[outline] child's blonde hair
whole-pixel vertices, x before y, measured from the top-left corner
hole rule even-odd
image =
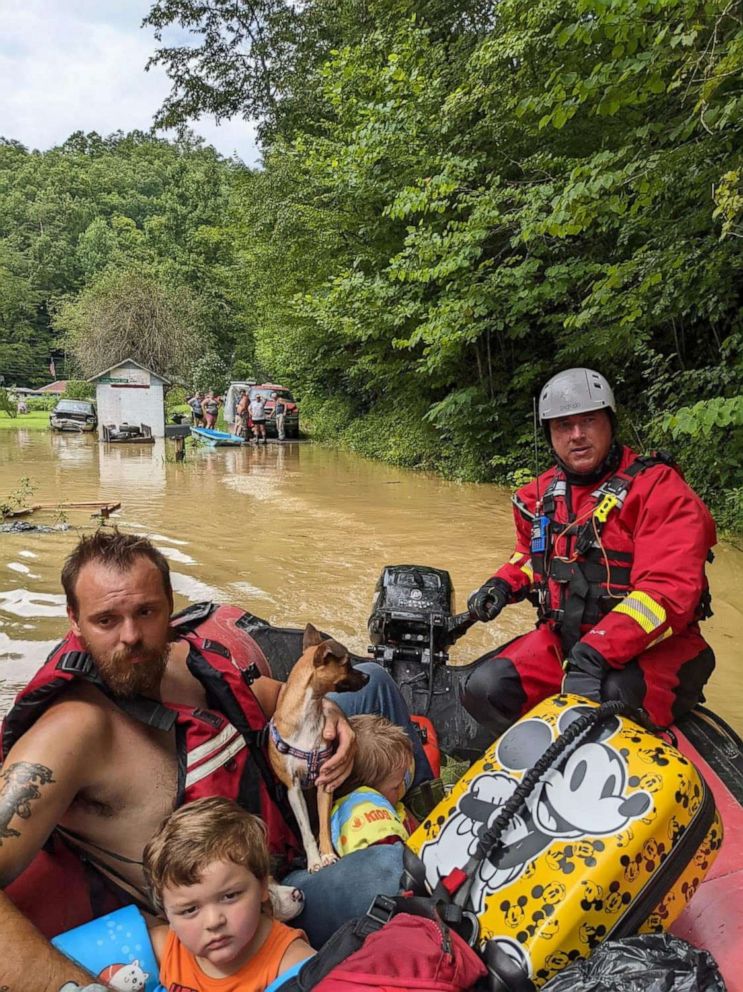
[[[260,819],[244,810],[234,801],[220,797],[209,797],[186,804],[165,818],[155,834],[144,849],[143,858],[144,875],[156,909],[163,912],[162,895],[164,887],[171,885],[196,885],[208,864],[218,861],[228,861],[247,868],[260,882],[266,880],[271,872],[265,825]]]
[[[407,768],[413,762],[413,751],[411,742],[406,732],[400,727],[382,716],[374,715],[359,715],[348,718],[356,736],[356,748],[352,774],[348,783],[344,783],[344,792],[362,786],[377,788],[394,770],[403,766]]]

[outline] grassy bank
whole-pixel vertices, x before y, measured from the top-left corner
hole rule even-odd
[[[41,431],[49,429],[49,411],[30,411],[29,413],[17,415],[14,419],[4,414],[0,414],[0,430],[24,430]]]

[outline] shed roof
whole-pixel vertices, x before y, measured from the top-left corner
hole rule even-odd
[[[52,394],[60,394],[66,392],[67,380],[58,380],[41,387],[38,391],[39,393]]]
[[[90,377],[87,381],[94,382],[98,379],[106,375],[112,371],[119,368],[124,365],[134,365],[147,372],[164,382],[165,384],[170,385],[170,380],[160,374],[138,362],[132,358],[126,358],[103,370],[95,375]]]

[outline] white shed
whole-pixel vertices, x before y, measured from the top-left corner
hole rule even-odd
[[[171,382],[130,358],[124,360],[92,377],[88,381],[95,382],[99,437],[103,438],[103,426],[112,424],[119,426],[124,423],[137,425],[146,424],[151,428],[153,437],[164,437],[165,429],[164,387]]]

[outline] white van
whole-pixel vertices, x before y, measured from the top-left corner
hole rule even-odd
[[[242,391],[248,392],[250,388],[256,385],[256,380],[248,380],[244,381],[235,381],[231,382],[225,396],[224,403],[223,414],[225,422],[230,426],[234,424],[236,415],[235,411]]]

